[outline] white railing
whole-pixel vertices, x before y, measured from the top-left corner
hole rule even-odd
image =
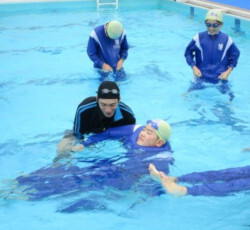
[[[201,0],[175,0],[175,1],[193,6],[202,8],[211,9],[215,8],[220,9],[224,12],[223,13],[236,17],[248,20],[250,20],[250,11],[236,7],[234,7],[227,5],[213,2]]]

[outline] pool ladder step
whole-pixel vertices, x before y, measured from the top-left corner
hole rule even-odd
[[[109,0],[97,0],[97,7],[99,8],[101,6],[110,5],[114,5],[117,9],[118,7],[118,0],[111,1]]]

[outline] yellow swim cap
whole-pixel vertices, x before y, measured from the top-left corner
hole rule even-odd
[[[211,9],[213,10],[209,10],[206,15],[205,20],[215,20],[221,22],[223,22],[223,14],[221,10],[217,9]]]
[[[169,140],[171,133],[171,128],[170,126],[166,121],[157,119],[155,120],[151,120],[147,121],[147,125],[148,123],[156,132],[159,138],[163,140],[164,144]]]
[[[109,22],[107,26],[107,32],[108,36],[112,39],[116,39],[120,37],[123,31],[123,27],[121,23],[118,21],[114,21],[116,20]]]

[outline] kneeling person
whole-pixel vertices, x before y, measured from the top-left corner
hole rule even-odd
[[[76,139],[82,140],[85,134],[94,133],[98,133],[102,132],[111,127],[123,126],[124,125],[135,124],[135,118],[133,113],[131,109],[124,103],[120,101],[120,90],[116,83],[111,81],[105,81],[100,84],[96,97],[89,97],[82,101],[78,107],[76,113],[74,121],[73,134],[64,137],[62,141],[58,145],[58,151],[70,151],[75,144]]]

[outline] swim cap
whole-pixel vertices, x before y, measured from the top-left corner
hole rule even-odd
[[[206,15],[205,20],[215,20],[221,22],[223,22],[223,16],[222,11],[221,11],[218,9],[211,9],[213,10],[209,10]]]
[[[156,132],[159,138],[163,140],[164,141],[164,145],[169,139],[171,134],[171,128],[170,126],[166,121],[157,119],[155,120],[151,120],[147,121],[147,125],[148,123]]]
[[[120,99],[120,92],[119,88],[115,82],[111,81],[103,81],[100,85],[98,89],[97,96],[99,100],[99,98],[106,99]]]
[[[123,31],[123,27],[121,23],[118,21],[112,21],[108,23],[107,26],[107,32],[108,36],[112,39],[116,39],[120,37]]]

